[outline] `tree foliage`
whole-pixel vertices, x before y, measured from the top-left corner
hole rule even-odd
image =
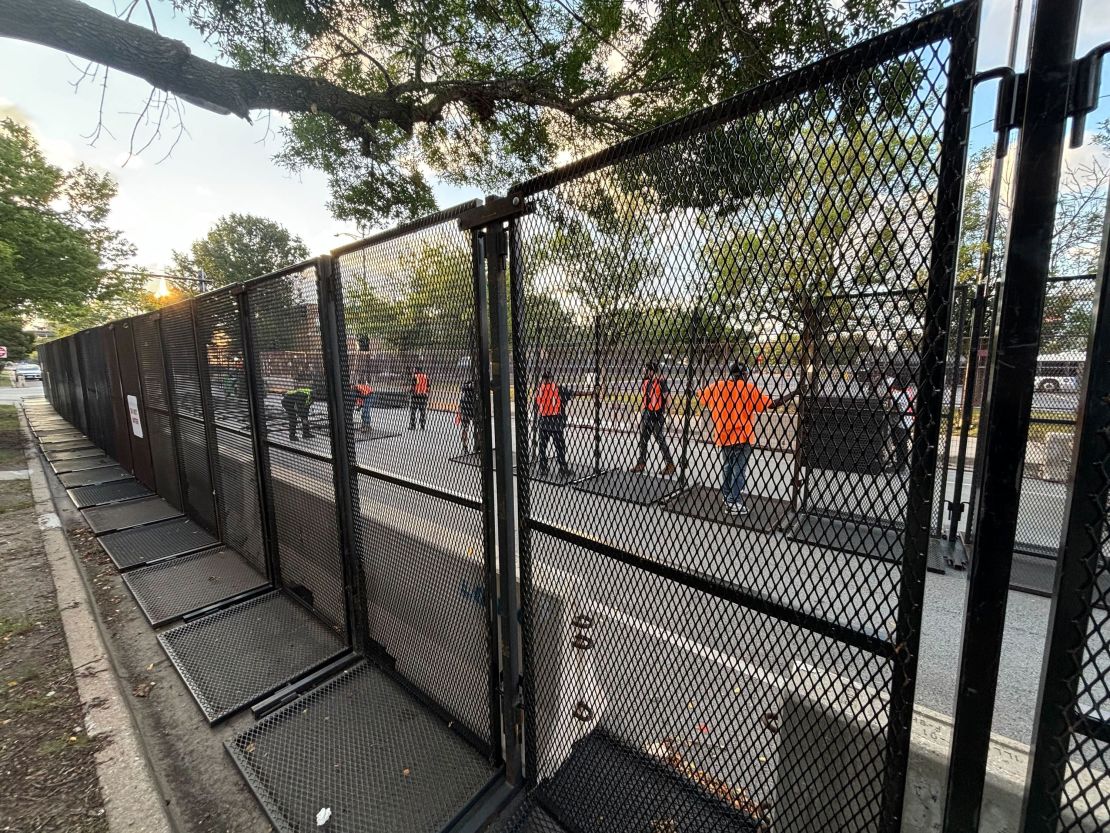
[[[29,129],[7,118],[0,122],[0,276],[0,308],[24,315],[36,314],[54,318],[64,317],[67,311],[81,307],[116,280],[115,271],[133,251],[119,233],[106,225],[111,202],[116,193],[116,184],[108,174],[98,174],[83,164],[67,171],[46,161]]]
[[[300,262],[308,258],[309,252],[304,242],[279,223],[255,215],[233,213],[219,219],[205,236],[191,244],[188,252],[173,251],[174,274],[194,278],[202,269],[211,287],[216,287],[247,280]]]
[[[12,316],[0,316],[0,346],[7,347],[7,361],[18,361],[26,358],[34,348],[35,338],[32,333],[24,332],[22,319]],[[0,360],[1,365],[4,360]]]

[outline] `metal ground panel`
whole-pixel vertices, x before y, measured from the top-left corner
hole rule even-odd
[[[696,518],[763,532],[770,532],[780,528],[789,521],[791,514],[791,502],[765,496],[750,494],[744,499],[745,514],[734,514],[727,511],[719,489],[700,486],[695,486],[668,499],[663,505],[666,510]]]
[[[213,547],[219,543],[211,534],[186,517],[103,535],[98,540],[119,570],[124,570]]]
[[[102,454],[102,450],[96,447],[87,439],[78,439],[63,442],[47,443],[42,444],[43,451],[48,455],[59,452],[92,449]]]
[[[227,748],[278,830],[290,832],[317,830],[317,815],[323,807],[332,810],[326,829],[335,833],[437,833],[448,825],[493,775],[492,766],[383,672],[364,663],[332,680],[313,693],[266,718],[227,744]]]
[[[180,511],[160,497],[153,496],[124,502],[94,507],[84,510],[84,519],[94,533],[99,534],[136,527],[170,519],[181,515]]]
[[[64,474],[106,467],[117,464],[115,460],[102,454],[100,456],[54,462],[51,465],[56,474]]]
[[[344,652],[342,640],[310,614],[307,610],[280,591],[275,591],[179,626],[160,634],[159,640],[210,723],[214,723],[250,705]]]
[[[106,455],[103,450],[94,446],[90,446],[86,448],[69,451],[54,451],[46,450],[44,451],[46,459],[53,464],[66,461],[86,459],[94,457],[102,457]]]
[[[124,580],[147,619],[155,628],[190,613],[265,586],[267,581],[261,574],[235,551],[224,546],[154,564],[131,571],[124,575]]]
[[[132,475],[117,465],[113,465],[90,470],[59,475],[59,479],[64,486],[68,488],[131,479]]]
[[[567,831],[531,800],[526,799],[512,812],[502,819],[491,829],[491,833],[567,833]]]
[[[95,506],[146,497],[153,494],[144,486],[136,480],[123,480],[109,483],[77,487],[68,491],[69,498],[79,510]]]
[[[683,488],[679,480],[617,470],[610,471],[574,484],[573,489],[610,498],[621,501],[645,505],[657,503],[673,495]]]

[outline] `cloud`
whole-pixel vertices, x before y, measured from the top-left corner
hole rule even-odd
[[[125,168],[130,171],[137,171],[147,167],[147,162],[143,157],[126,152],[120,152],[114,156],[113,161],[114,166],[121,168]]]
[[[22,125],[30,126],[31,122],[29,116],[25,110],[9,100],[4,98],[0,98],[0,119],[10,119]]]

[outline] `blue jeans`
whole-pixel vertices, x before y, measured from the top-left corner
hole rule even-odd
[[[362,410],[362,422],[366,425],[370,425],[372,418],[371,410],[373,402],[373,394],[370,394],[363,399]]]
[[[725,501],[729,503],[741,503],[745,492],[746,480],[746,470],[752,447],[751,443],[741,443],[733,445],[721,447],[723,479],[721,492]]]

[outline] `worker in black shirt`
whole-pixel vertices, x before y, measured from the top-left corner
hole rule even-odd
[[[555,454],[560,473],[565,477],[573,474],[566,461],[565,436],[566,408],[574,392],[555,384],[551,371],[544,371],[534,400],[539,440],[539,472],[545,474],[548,470],[548,445],[554,443]]]
[[[663,457],[664,465],[661,474],[665,477],[674,474],[675,468],[665,435],[666,412],[669,396],[669,390],[666,378],[660,374],[658,362],[649,362],[645,368],[645,374],[641,384],[641,414],[637,461],[630,471],[640,473],[645,470],[647,450],[649,439],[654,437]]]

